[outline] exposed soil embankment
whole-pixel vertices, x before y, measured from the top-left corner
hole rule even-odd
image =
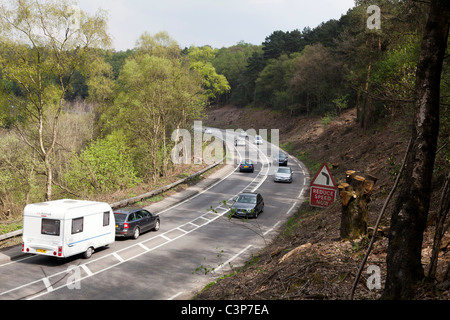
[[[339,239],[340,218],[341,208],[338,200],[330,208],[324,209],[312,208],[306,202],[289,221],[276,239],[231,277],[226,277],[196,296],[196,299],[348,299],[354,279],[370,240],[366,238],[355,241],[344,241]],[[280,144],[289,152],[307,164],[312,171],[326,161],[331,170],[336,182],[343,181],[347,170],[354,170],[364,176],[369,174],[378,178],[369,207],[369,227],[373,227],[377,217],[391,189],[405,153],[410,132],[407,115],[398,116],[393,120],[388,119],[365,131],[361,129],[356,121],[356,110],[347,110],[334,119],[323,119],[319,117],[293,117],[265,109],[240,108],[227,106],[209,110],[205,125],[226,129],[280,129]],[[384,231],[389,227],[390,207],[395,203],[393,198],[381,223],[380,231],[365,267],[372,265],[380,267],[383,288],[386,274],[385,262],[388,242]],[[368,274],[364,271],[355,293],[354,299],[379,299],[382,289],[369,290],[367,284]],[[425,269],[430,259],[434,226],[431,222],[425,234],[422,255]],[[443,273],[450,260],[448,249],[450,237],[447,233],[443,243],[438,270],[438,277]],[[442,292],[429,291],[424,287],[418,290],[418,299],[450,299],[449,290]],[[433,201],[430,216],[436,209]],[[435,201],[438,196],[437,192],[432,196]]]

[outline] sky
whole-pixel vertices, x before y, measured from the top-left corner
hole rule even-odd
[[[117,51],[133,49],[139,36],[146,32],[152,35],[164,30],[182,47],[210,45],[215,48],[229,47],[241,41],[252,44],[259,45],[270,35],[275,31],[292,31],[296,29],[302,30],[308,26],[312,28],[331,19],[338,19],[354,6],[354,0],[163,0],[75,0],[81,10],[93,15],[100,8],[108,11],[108,29],[113,41],[113,48]]]

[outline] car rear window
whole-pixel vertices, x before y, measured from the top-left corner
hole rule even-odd
[[[114,215],[116,223],[117,222],[124,222],[127,216],[127,214],[119,213],[115,213]]]

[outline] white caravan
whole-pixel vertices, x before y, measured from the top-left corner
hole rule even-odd
[[[112,210],[108,203],[79,200],[61,199],[63,200],[50,201],[27,205],[24,209],[23,220],[23,238],[22,251],[27,253],[44,255],[58,257],[67,257],[78,254],[83,253],[85,258],[89,258],[96,248],[109,245],[115,241],[115,222]]]

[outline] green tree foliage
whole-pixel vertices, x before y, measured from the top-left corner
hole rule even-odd
[[[267,37],[263,43],[264,60],[268,61],[271,59],[275,59],[279,58],[283,53],[288,55],[295,52],[301,52],[307,44],[303,34],[299,30],[295,30],[291,32],[276,31],[269,36]]]
[[[136,43],[136,50],[137,54],[145,53],[154,56],[170,59],[179,59],[181,52],[179,47],[176,41],[170,37],[169,33],[162,31],[152,36],[149,32],[144,32],[139,38]]]
[[[213,49],[209,46],[199,47],[192,46],[188,51],[188,56],[190,60],[190,67],[194,70],[199,73],[203,80],[203,87],[205,90],[205,94],[208,100],[212,101],[221,95],[228,93],[230,91],[230,87],[227,78],[223,75],[217,73],[212,63],[212,61],[216,55],[217,50]]]
[[[70,189],[82,195],[91,195],[95,192],[105,192],[132,187],[141,181],[134,166],[133,158],[134,152],[133,148],[129,146],[128,139],[122,130],[115,130],[104,138],[95,140],[83,150],[79,156],[72,158],[69,171],[65,175],[64,180]]]
[[[12,132],[2,136],[0,140],[0,207],[5,211],[12,211],[12,213],[17,213],[21,211],[23,203],[28,203],[41,199],[38,186],[40,182],[36,172],[43,169],[35,154],[25,145],[17,134]]]
[[[113,107],[103,115],[109,122],[109,127],[114,128],[118,124],[131,134],[130,145],[134,146],[136,151],[135,164],[141,177],[155,181],[157,177],[165,175],[170,165],[170,154],[173,143],[170,139],[172,131],[178,128],[186,128],[192,120],[202,118],[207,99],[202,87],[204,78],[191,68],[189,62],[181,58],[181,50],[175,51],[175,44],[166,38],[163,44],[154,41],[146,34],[144,43],[150,43],[150,46],[144,45],[143,41],[139,42],[142,46],[137,48],[136,53],[125,62],[118,78],[118,89]]]
[[[292,104],[293,93],[290,89],[290,82],[293,75],[295,62],[300,58],[300,53],[295,53],[291,55],[283,54],[277,59],[273,59],[269,60],[264,68],[260,73],[256,81],[255,98],[256,103],[277,109],[286,110],[288,105]]]
[[[7,91],[11,105],[15,106],[17,120],[14,124],[20,132],[24,142],[38,155],[38,159],[44,164],[46,178],[45,199],[49,201],[52,197],[52,187],[54,183],[54,178],[57,174],[53,166],[55,151],[58,141],[58,127],[66,95],[69,90],[74,74],[84,66],[91,58],[91,48],[109,45],[109,38],[106,32],[106,19],[100,11],[96,16],[90,17],[81,11],[74,18],[70,13],[70,3],[66,1],[45,1],[41,2],[28,0],[12,1],[0,7],[0,65],[3,79],[13,83],[19,92]],[[9,90],[6,86],[2,90]]]
[[[316,113],[324,113],[332,109],[333,105],[333,100],[338,96],[342,86],[342,68],[339,61],[335,60],[330,50],[320,43],[318,43],[307,47],[295,63],[293,75],[290,79],[293,92],[297,93],[299,100],[298,108],[305,110],[308,114],[312,109]]]
[[[241,42],[236,45],[226,48],[225,47],[218,50],[216,55],[212,61],[212,63],[218,74],[225,76],[228,81],[231,90],[223,101],[226,103],[230,103],[236,105],[244,105],[249,101],[253,95],[254,85],[255,79],[248,79],[246,72],[250,62],[249,59],[255,54],[262,53],[262,47],[242,42]]]
[[[220,67],[225,59],[230,65],[242,57],[242,51],[233,47],[220,49],[228,55],[217,56],[213,62],[230,82],[232,102],[244,105],[252,103],[293,113],[322,114],[335,110],[336,105],[333,101],[346,96],[347,105],[351,107],[356,106],[361,127],[366,128],[387,115],[393,116],[398,108],[407,107],[413,84],[413,75],[417,61],[417,43],[423,30],[427,5],[421,2],[380,0],[361,0],[355,2],[355,6],[337,20],[333,19],[322,23],[314,28],[307,27],[302,30],[284,31],[275,31],[265,39],[261,47],[262,51],[254,51],[248,56],[245,69],[239,74]],[[381,10],[381,30],[369,29],[366,24],[369,16],[366,9],[371,5],[377,5]],[[239,60],[239,66],[245,65],[243,61]],[[233,52],[237,57],[232,57]]]

